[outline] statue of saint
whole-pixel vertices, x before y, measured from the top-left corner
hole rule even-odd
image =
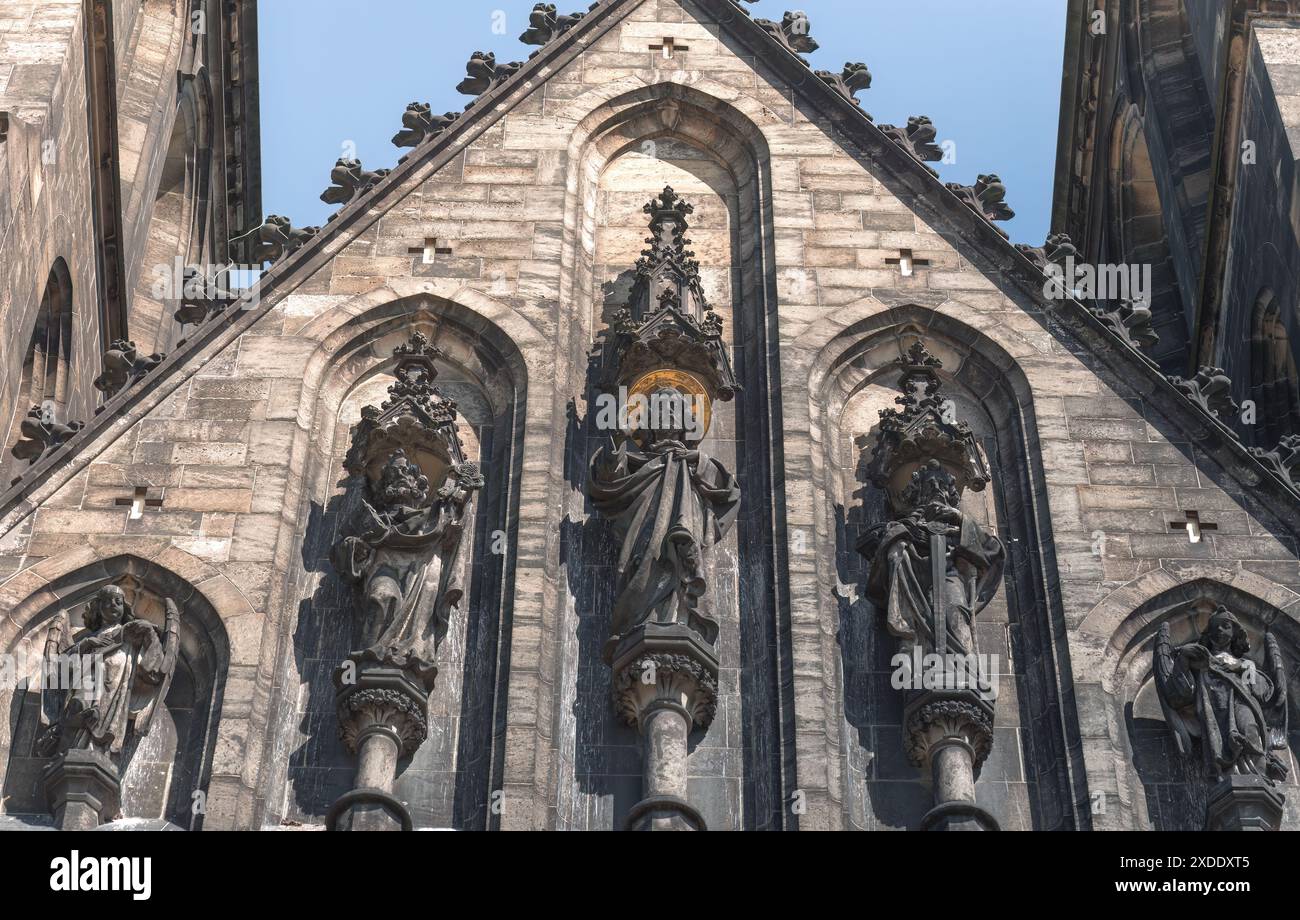
[[[902,498],[910,510],[902,517],[889,521],[881,530],[868,534],[864,543],[875,542],[867,595],[877,607],[885,611],[888,630],[904,641],[906,652],[918,641],[926,653],[937,651],[934,605],[936,580],[943,609],[944,652],[966,656],[975,653],[973,620],[1000,588],[1005,558],[1004,544],[959,509],[959,494],[954,477],[933,459],[916,471]],[[942,553],[942,561],[936,566],[936,550]]]
[[[484,483],[476,465],[466,463],[453,468],[443,487],[431,496],[429,480],[415,463],[409,461],[401,449],[391,455],[371,493],[372,502],[363,500],[349,535],[334,548],[333,563],[345,579],[361,584],[360,650],[363,658],[411,670],[432,685],[436,648],[447,627],[451,612],[464,593],[452,581],[471,493]]]
[[[166,599],[165,627],[161,628],[135,616],[121,588],[111,585],[101,588],[88,603],[82,618],[88,631],[60,653],[64,661],[78,660],[75,687],[61,689],[64,696],[59,721],[48,729],[41,741],[42,754],[50,755],[80,748],[102,754],[121,754],[130,728],[139,736],[148,734],[155,712],[165,698],[175,666],[179,649],[179,611],[172,599]]]
[[[589,494],[595,509],[612,520],[622,542],[618,563],[618,592],[612,616],[610,649],[631,630],[648,622],[688,626],[710,646],[716,641],[719,626],[711,611],[708,588],[712,551],[734,524],[740,501],[740,489],[734,477],[718,462],[689,441],[688,428],[682,426],[643,430],[642,444],[629,437],[597,451],[590,464]]]
[[[1271,633],[1265,635],[1265,660],[1261,668],[1250,657],[1250,641],[1240,621],[1224,606],[1218,606],[1197,641],[1174,647],[1168,621],[1161,625],[1154,647],[1154,671],[1158,693],[1167,722],[1174,732],[1180,753],[1190,753],[1193,739],[1199,739],[1208,778],[1216,780],[1226,775],[1259,775],[1273,781],[1285,780],[1288,770],[1286,763],[1272,752],[1286,748],[1286,670],[1277,642]],[[1266,714],[1273,715],[1271,728]]]

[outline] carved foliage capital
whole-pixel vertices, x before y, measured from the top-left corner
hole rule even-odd
[[[671,706],[683,709],[697,727],[704,729],[710,725],[716,713],[718,688],[716,668],[711,668],[689,654],[649,653],[637,657],[616,673],[612,685],[613,704],[620,717],[629,725],[639,725],[643,717],[655,706]]]
[[[960,743],[972,751],[973,765],[977,768],[987,759],[993,745],[993,723],[987,709],[975,702],[957,699],[938,699],[924,704],[913,710],[907,717],[905,747],[910,761],[914,766],[923,767],[927,765],[934,750],[943,744]]]
[[[408,756],[416,750],[427,736],[427,719],[424,707],[410,696],[395,689],[381,688],[358,689],[339,700],[338,713],[340,738],[350,752],[357,753],[363,736],[373,731],[389,731],[399,739],[403,756]]]

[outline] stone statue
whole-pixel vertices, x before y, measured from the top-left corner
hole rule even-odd
[[[920,828],[934,831],[999,829],[997,817],[976,803],[975,777],[992,750],[996,698],[995,669],[986,666],[975,642],[974,618],[987,606],[1001,586],[1006,553],[1002,542],[959,509],[965,490],[982,491],[992,479],[972,428],[957,417],[955,404],[942,396],[941,364],[918,339],[902,357],[898,409],[881,409],[877,441],[867,473],[886,498],[885,519],[864,533],[856,548],[871,562],[866,594],[883,617],[885,630],[900,640],[900,651],[893,661],[903,694],[904,750],[912,764],[930,773],[935,806],[921,818]]]
[[[919,641],[926,652],[974,655],[973,618],[985,607],[1000,587],[1005,557],[1004,545],[958,508],[959,496],[955,478],[933,459],[916,471],[903,499],[912,510],[885,525],[874,554],[868,586],[868,598],[885,612],[888,631],[904,641],[905,650]],[[937,622],[932,599],[938,595],[943,600],[942,623]],[[943,547],[942,570],[935,565],[935,548]],[[941,591],[935,592],[936,575],[943,578]]]
[[[1154,649],[1154,672],[1158,694],[1167,723],[1174,732],[1179,753],[1192,754],[1192,739],[1198,739],[1208,779],[1215,780],[1232,775],[1261,776],[1274,783],[1286,780],[1287,764],[1273,752],[1286,749],[1286,670],[1277,642],[1271,633],[1264,635],[1265,657],[1261,667],[1250,658],[1250,643],[1243,625],[1227,608],[1220,604],[1195,642],[1174,646],[1168,621],[1161,625]]]
[[[175,602],[167,598],[164,628],[135,617],[122,589],[112,585],[101,588],[87,605],[82,620],[89,631],[61,653],[64,659],[75,658],[82,664],[80,686],[65,689],[60,720],[49,728],[41,740],[41,752],[47,756],[75,749],[110,755],[121,754],[130,728],[139,736],[148,734],[157,709],[166,696],[179,651],[179,613]]]
[[[355,657],[407,669],[432,688],[436,647],[463,592],[451,582],[466,520],[466,511],[472,491],[483,486],[477,466],[466,463],[454,467],[442,488],[431,496],[428,478],[400,449],[389,457],[378,483],[371,488],[370,500],[364,500],[352,526],[354,535],[345,537],[335,548],[333,563],[344,578],[360,585],[358,628],[361,652]]]
[[[649,622],[686,625],[712,646],[719,631],[708,596],[708,568],[713,547],[722,540],[736,519],[741,493],[734,477],[718,462],[688,442],[685,430],[649,432],[643,446],[630,439],[600,449],[591,461],[589,494],[596,509],[612,520],[622,540],[618,564],[619,580],[611,627],[611,645],[638,626]]]
[[[412,813],[393,793],[399,759],[413,755],[428,734],[428,699],[437,677],[436,653],[463,592],[455,579],[461,541],[474,520],[472,495],[486,484],[477,465],[468,461],[457,430],[458,408],[434,383],[445,354],[418,331],[393,350],[396,378],[381,406],[364,406],[344,464],[361,494],[358,510],[331,555],[334,569],[355,587],[351,598],[358,643],[334,674],[340,739],[359,758],[354,787],[336,800],[325,820],[329,830],[410,830]]]

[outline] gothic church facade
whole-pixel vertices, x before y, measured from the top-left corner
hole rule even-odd
[[[461,113],[411,105],[394,140],[405,152],[390,171],[340,160],[326,199],[342,207],[322,228],[260,215],[257,142],[255,2],[26,3],[0,37],[48,29],[50,38],[8,71],[0,60],[0,424],[9,426],[0,496],[0,641],[13,678],[0,687],[0,828],[166,826],[188,829],[795,830],[1300,828],[1299,736],[1288,731],[1300,691],[1300,460],[1241,425],[1241,392],[1193,346],[1192,326],[1152,305],[1069,297],[1072,285],[1051,287],[1064,265],[1106,260],[1073,197],[1043,247],[1014,246],[995,223],[1009,212],[997,176],[946,186],[927,164],[938,158],[934,125],[874,123],[864,107],[867,68],[816,56],[815,22],[791,12],[780,23],[752,16],[738,0],[603,0],[578,16],[539,4],[522,39],[535,53],[511,64],[473,54],[460,90],[473,98]],[[161,296],[147,282],[150,265],[263,262],[255,288],[236,291],[220,276]],[[697,414],[657,428],[602,412],[628,394],[685,399]],[[109,661],[98,698],[44,680],[47,662],[89,653]],[[1179,354],[1152,345],[1152,330],[1188,329]],[[1089,38],[1089,10],[1073,7],[1070,52]],[[1142,216],[1162,200],[1134,182]],[[1184,291],[1177,267],[1162,274],[1167,292]],[[940,663],[935,683],[920,680],[925,661]]]

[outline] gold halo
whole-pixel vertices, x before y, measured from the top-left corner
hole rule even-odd
[[[690,396],[698,398],[703,406],[703,414],[701,440],[707,433],[711,423],[711,400],[708,390],[700,379],[689,372],[671,369],[660,369],[645,374],[632,383],[628,390],[629,403],[632,398],[639,395],[644,397],[661,388],[668,387]]]

